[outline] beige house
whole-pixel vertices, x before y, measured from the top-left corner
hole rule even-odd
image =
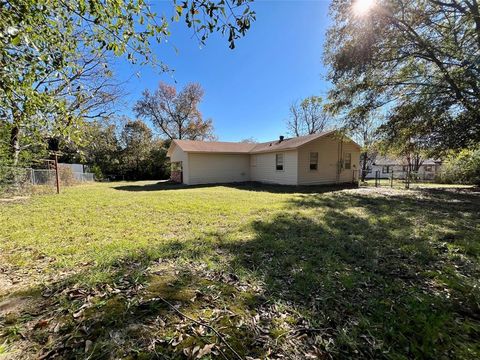
[[[172,164],[172,179],[188,185],[218,183],[226,183],[252,181],[267,183],[290,185],[304,185],[350,183],[357,181],[358,177],[360,146],[347,137],[341,137],[335,130],[323,133],[285,139],[282,135],[278,140],[260,143],[209,142],[185,140],[173,140],[167,154]]]

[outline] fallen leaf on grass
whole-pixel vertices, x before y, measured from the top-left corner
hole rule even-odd
[[[92,347],[93,343],[91,340],[86,340],[85,343],[85,353],[89,353]]]
[[[215,347],[215,344],[207,344],[200,350],[196,356],[197,359],[199,359],[202,357],[211,353],[213,348]]]
[[[49,320],[43,319],[39,321],[34,325],[34,329],[44,328],[48,326],[49,322]]]

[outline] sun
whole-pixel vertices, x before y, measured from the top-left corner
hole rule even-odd
[[[375,0],[354,0],[352,7],[353,13],[358,16],[363,16],[367,14],[375,5]]]

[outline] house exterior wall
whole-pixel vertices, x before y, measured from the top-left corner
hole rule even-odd
[[[250,177],[252,181],[267,183],[290,185],[297,185],[297,172],[298,168],[297,161],[297,150],[290,150],[286,151],[283,151],[267,153],[251,154],[250,165]],[[284,163],[284,170],[276,170],[276,154],[280,153],[283,153]]]
[[[317,139],[294,150],[286,150],[274,152],[251,154],[247,153],[241,154],[185,152],[177,145],[172,148],[170,156],[171,162],[182,162],[183,183],[187,185],[255,181],[266,183],[289,185],[301,185],[330,184],[346,182],[352,182],[354,172],[359,169],[360,150],[354,143],[344,142],[341,149],[339,140],[332,136],[328,136]],[[337,171],[338,161],[345,152],[351,152],[351,169],[343,169],[338,175]],[[310,152],[318,152],[318,170],[310,170]],[[276,170],[276,154],[283,154],[283,170]]]
[[[228,154],[206,153],[188,153],[188,183],[184,181],[184,183],[190,185],[199,184],[220,183],[239,182],[250,181],[250,154]]]
[[[340,173],[339,179],[339,183],[349,183],[354,181],[354,176],[357,181],[358,179],[359,172],[360,166],[360,148],[351,142],[344,142],[342,148],[343,154],[347,152],[351,153],[351,169],[342,169]]]
[[[188,185],[189,183],[190,185],[189,178],[189,163],[188,154],[183,151],[180,147],[176,146],[175,145],[170,156],[170,162],[182,162],[183,179],[183,183]]]
[[[298,153],[298,185],[328,184],[352,182],[354,171],[359,170],[359,165],[360,151],[358,147],[352,143],[346,142],[340,147],[340,141],[332,136],[318,139],[299,148]],[[337,172],[338,163],[346,152],[351,152],[351,169],[342,169],[339,175]],[[318,163],[317,170],[310,170],[310,152],[318,152]]]

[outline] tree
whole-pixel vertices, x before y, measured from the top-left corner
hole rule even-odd
[[[426,158],[433,153],[427,141],[420,136],[413,136],[408,129],[395,137],[384,139],[379,143],[379,147],[382,152],[393,157],[402,159],[404,164],[407,166],[409,173],[414,173],[418,171]]]
[[[480,147],[469,149],[464,149],[458,152],[451,152],[446,158],[442,165],[442,169],[439,180],[448,183],[459,183],[480,185]]]
[[[11,126],[10,143],[12,163],[17,164],[23,147],[21,139],[29,141],[28,137],[33,136],[43,139],[46,132],[57,131],[53,135],[71,137],[71,129],[79,128],[79,124],[85,117],[85,110],[91,112],[91,103],[97,97],[90,97],[91,92],[84,88],[79,74],[86,74],[93,68],[104,67],[105,73],[109,72],[108,62],[103,61],[110,56],[126,56],[130,62],[154,63],[166,70],[165,65],[151,53],[151,40],[162,42],[169,34],[169,22],[183,18],[188,26],[192,28],[201,42],[205,42],[209,34],[216,31],[227,33],[230,47],[234,47],[235,40],[244,35],[255,18],[255,14],[244,0],[228,0],[219,2],[208,0],[186,0],[179,4],[172,0],[176,14],[170,19],[156,15],[144,0],[122,0],[114,1],[86,0],[64,0],[58,1],[36,0],[0,0],[0,88],[0,118],[6,119]]]
[[[335,85],[328,95],[331,102],[329,109],[334,113],[344,113],[353,123],[376,109],[384,109],[386,123],[381,130],[387,130],[394,120],[396,129],[401,129],[409,137],[420,136],[440,151],[449,148],[461,148],[468,144],[480,141],[480,63],[477,58],[480,51],[480,14],[478,0],[459,0],[368,1],[334,0],[331,5],[332,27],[328,30],[325,51],[325,62],[330,68],[328,78]]]
[[[95,169],[96,177],[101,180],[105,175],[118,174],[119,172],[121,142],[118,137],[119,132],[115,123],[109,120],[93,120],[83,124],[82,129],[82,136],[80,140],[73,142],[62,141],[61,145],[62,151],[60,162],[77,163],[86,164]]]
[[[154,93],[145,90],[140,100],[138,100],[134,108],[136,115],[153,123],[164,137],[171,140],[174,139],[180,139],[201,140],[213,138],[213,129],[212,120],[203,120],[202,115],[198,108],[199,104],[203,98],[204,92],[200,85],[194,83],[188,84],[178,93],[176,88],[165,83],[161,82]]]
[[[85,121],[89,119],[96,119],[107,118],[111,115],[114,103],[121,96],[121,92],[112,80],[109,70],[104,66],[106,59],[100,55],[94,55],[76,54],[76,63],[78,67],[74,73],[68,74],[53,70],[35,83],[36,94],[31,96],[20,96],[4,100],[2,109],[10,126],[11,163],[16,166],[22,159],[19,154],[35,147],[46,147],[46,137],[58,137],[68,142],[80,140]],[[54,102],[35,105],[36,97],[56,99]]]
[[[239,142],[244,143],[248,143],[255,144],[259,142],[253,137],[250,137],[248,138],[243,139]]]
[[[360,177],[362,182],[364,181],[367,174],[368,165],[374,161],[377,154],[376,143],[378,139],[378,124],[375,115],[358,120],[356,125],[351,132],[353,137],[362,148],[360,156],[360,165],[361,173]]]
[[[129,180],[152,179],[162,179],[168,177],[169,169],[166,155],[168,143],[156,138],[150,128],[141,120],[122,119],[124,121],[92,121],[85,124],[81,142],[63,143],[61,161],[78,162],[89,165],[90,169],[95,173],[98,180],[105,177],[117,179],[120,175]]]
[[[152,130],[141,120],[128,120],[122,128],[121,135],[122,148],[119,153],[120,165],[120,172],[125,178],[130,180],[153,179],[161,179],[166,177],[169,171],[166,157],[167,149],[167,143],[154,137]]]
[[[140,120],[133,121],[128,121],[122,129],[121,138],[123,146],[121,153],[121,161],[124,175],[125,173],[128,178],[142,178],[142,175],[146,172],[145,166],[151,151],[153,134],[146,124]]]
[[[435,146],[435,137],[430,134],[426,134],[415,126],[405,127],[405,119],[409,119],[414,123],[421,123],[421,120],[425,118],[425,108],[416,106],[416,104],[408,104],[390,113],[388,123],[382,124],[379,128],[381,139],[380,145],[381,151],[397,158],[402,158],[410,173],[418,171],[424,160],[437,154],[438,150]]]
[[[288,131],[294,136],[300,136],[323,132],[328,124],[328,118],[324,111],[323,101],[321,97],[315,96],[311,96],[298,103],[297,101],[290,106],[290,115],[287,124]]]

